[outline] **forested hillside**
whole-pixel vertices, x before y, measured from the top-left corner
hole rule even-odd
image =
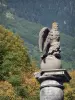
[[[29,50],[29,53],[31,57],[31,59],[36,59],[39,64],[40,56],[40,55],[38,47],[38,40],[39,32],[42,27],[45,27],[40,24],[35,23],[31,22],[28,21],[23,18],[19,17],[18,15],[14,13],[13,9],[9,8],[7,4],[9,3],[2,2],[0,5],[0,24],[4,25],[4,26],[14,32],[14,34],[20,35],[23,40],[25,41],[25,46],[26,44]],[[63,67],[68,69],[72,69],[75,68],[75,45],[74,41],[75,43],[75,38],[69,35],[63,34],[65,33],[60,33],[61,37],[61,47],[62,53],[61,51],[62,59]],[[12,3],[13,5],[13,2]]]
[[[0,100],[40,100],[39,97],[39,90],[40,92],[39,87],[40,87],[39,83],[35,80],[35,78],[33,74],[35,71],[39,71],[36,66],[36,62],[32,60],[30,60],[30,58],[28,54],[26,46],[24,46],[24,41],[18,36],[14,35],[14,33],[6,29],[2,26],[0,26]],[[65,88],[64,92],[65,94],[64,100],[75,100],[75,71],[71,71],[70,74],[72,78],[71,82],[68,84],[64,84]]]
[[[49,27],[53,21],[57,21],[59,24],[59,25],[61,32],[62,32],[69,35],[74,36],[75,36],[75,0],[30,0],[32,1],[28,0],[7,0],[9,8],[12,8],[15,13],[20,17],[24,18],[30,21],[36,22]]]
[[[59,23],[61,40],[61,47],[62,53],[61,51],[62,61],[62,66],[67,69],[69,69],[69,72],[72,78],[71,82],[68,84],[64,84],[65,88],[64,93],[64,100],[75,100],[75,54],[75,23],[74,19],[75,15],[75,10],[74,12],[75,5],[74,0],[28,0],[0,0],[0,100],[39,100],[39,84],[36,80],[34,76],[34,72],[39,71],[39,69],[40,55],[38,47],[38,40],[39,32],[42,27],[51,25],[51,24],[54,20],[58,22]]]
[[[24,43],[22,39],[18,36],[14,35],[13,32],[11,32],[3,27],[1,25],[0,28],[0,100],[23,100],[24,97],[24,100],[36,100],[34,99],[39,100],[36,98],[39,98],[37,93],[39,89],[38,86],[39,86],[35,79],[33,75],[34,72],[38,70],[36,66],[35,61],[31,61],[28,54],[27,49],[24,45]]]

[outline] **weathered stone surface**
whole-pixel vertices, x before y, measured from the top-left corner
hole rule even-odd
[[[51,80],[47,79],[49,80],[44,80],[41,84],[41,88],[44,87],[49,86],[52,87],[50,86],[58,87],[62,88],[63,84],[62,82],[59,82],[55,80]]]
[[[45,70],[43,71],[47,70],[46,71],[50,69],[60,69],[61,67],[61,62],[60,58],[61,60],[60,51],[61,51],[60,46],[60,35],[58,29],[58,23],[54,22],[52,25],[52,28],[50,29],[46,27],[42,28],[39,34],[39,47],[40,53],[41,51],[43,55],[41,57],[41,70]]]
[[[60,37],[58,29],[58,25],[55,21],[52,25],[52,29],[51,30],[47,28],[44,28],[40,31],[39,36],[39,46],[40,52],[43,52],[43,55],[41,57],[41,71],[39,72],[34,73],[34,74],[36,78],[40,83],[41,84],[40,87],[40,100],[64,100],[64,95],[63,90],[64,88],[63,83],[65,82],[69,82],[71,78],[70,77],[66,70],[62,69],[60,68],[62,68],[61,61],[60,50],[61,52],[60,47]]]
[[[52,55],[48,55],[45,60],[46,63],[45,64],[43,60],[42,59],[41,66],[41,71],[48,71],[52,69],[58,69],[62,68],[61,64],[61,60],[56,58],[56,57]]]
[[[40,100],[64,100],[64,95],[63,90],[64,88],[63,83],[65,82],[69,82],[71,78],[65,69],[52,69],[48,71],[38,72],[34,73],[34,74],[36,78],[40,83]]]
[[[63,83],[65,82],[69,82],[71,78],[67,71],[64,69],[49,69],[51,70],[37,72],[34,73],[36,79],[41,83],[43,81],[48,80],[52,80],[50,79],[54,80],[57,80]]]
[[[40,90],[41,88],[40,93],[40,100],[63,100],[64,96],[63,91],[63,83],[61,82],[59,82],[56,80],[47,79],[46,81],[46,79],[41,82]],[[45,73],[45,75],[46,75],[46,74]]]
[[[46,88],[42,88],[40,91],[40,100],[64,100],[64,97],[63,90],[57,87],[44,87]]]

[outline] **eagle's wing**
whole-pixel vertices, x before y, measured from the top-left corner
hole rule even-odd
[[[44,48],[44,44],[49,33],[50,32],[48,28],[46,27],[44,27],[44,29],[43,27],[39,33],[39,48],[40,52],[43,52]]]
[[[48,51],[50,47],[50,35],[49,34],[51,33],[49,33],[46,38],[44,45],[44,48],[43,49],[44,53],[48,53]]]

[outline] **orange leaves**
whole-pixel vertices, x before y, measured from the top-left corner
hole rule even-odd
[[[65,93],[72,92],[72,87],[71,89],[70,84],[65,84],[65,90],[64,91]]]
[[[12,98],[14,97],[14,89],[10,83],[6,81],[0,81],[0,96],[8,96]]]
[[[75,80],[75,70],[74,70],[70,72],[70,74],[73,80],[74,78]]]
[[[21,98],[25,98],[25,100],[28,96],[30,97],[31,95],[31,97],[36,95],[39,88],[39,85],[36,80],[33,74],[34,74],[34,72],[39,70],[36,65],[36,62],[35,61],[31,61],[27,51],[27,49],[24,45],[24,43],[22,39],[18,36],[16,36],[11,32],[5,29],[4,27],[0,26],[0,63],[1,61],[0,66],[0,70],[1,68],[0,73],[0,80],[7,80],[5,81],[0,81],[0,96],[2,96],[11,98],[13,98],[9,100],[24,100]],[[32,99],[28,99],[26,100],[30,100]]]
[[[69,84],[68,83],[64,84],[65,88],[64,92],[65,94],[65,100],[75,100],[75,70],[74,70],[70,72],[70,75],[72,79],[71,80]]]
[[[9,99],[10,100],[23,100],[20,96],[16,96],[15,91],[13,86],[12,88],[12,86],[9,82],[5,81],[0,81],[0,97],[1,97],[5,98],[8,97]],[[5,100],[7,99],[2,99],[0,98],[0,100]]]
[[[22,83],[27,87],[29,95],[35,95],[37,90],[39,89],[39,84],[36,80],[33,74],[31,73],[27,73],[29,72],[25,73],[22,75],[22,78],[23,82]]]
[[[12,36],[13,33],[11,32],[7,32],[7,33],[8,36]]]

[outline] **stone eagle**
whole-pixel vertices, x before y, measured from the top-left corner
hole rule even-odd
[[[49,33],[50,31],[48,27],[45,27],[41,29],[39,33],[39,48],[40,52],[44,53],[43,54],[43,56],[46,56],[50,47],[50,42]]]
[[[41,58],[43,59],[49,55],[54,55],[56,57],[60,58],[60,50],[61,52],[60,47],[60,37],[57,25],[57,23],[53,23],[52,28],[53,29],[50,29],[47,27],[42,28],[40,32],[39,33],[39,48],[40,52],[44,53],[43,54]]]

